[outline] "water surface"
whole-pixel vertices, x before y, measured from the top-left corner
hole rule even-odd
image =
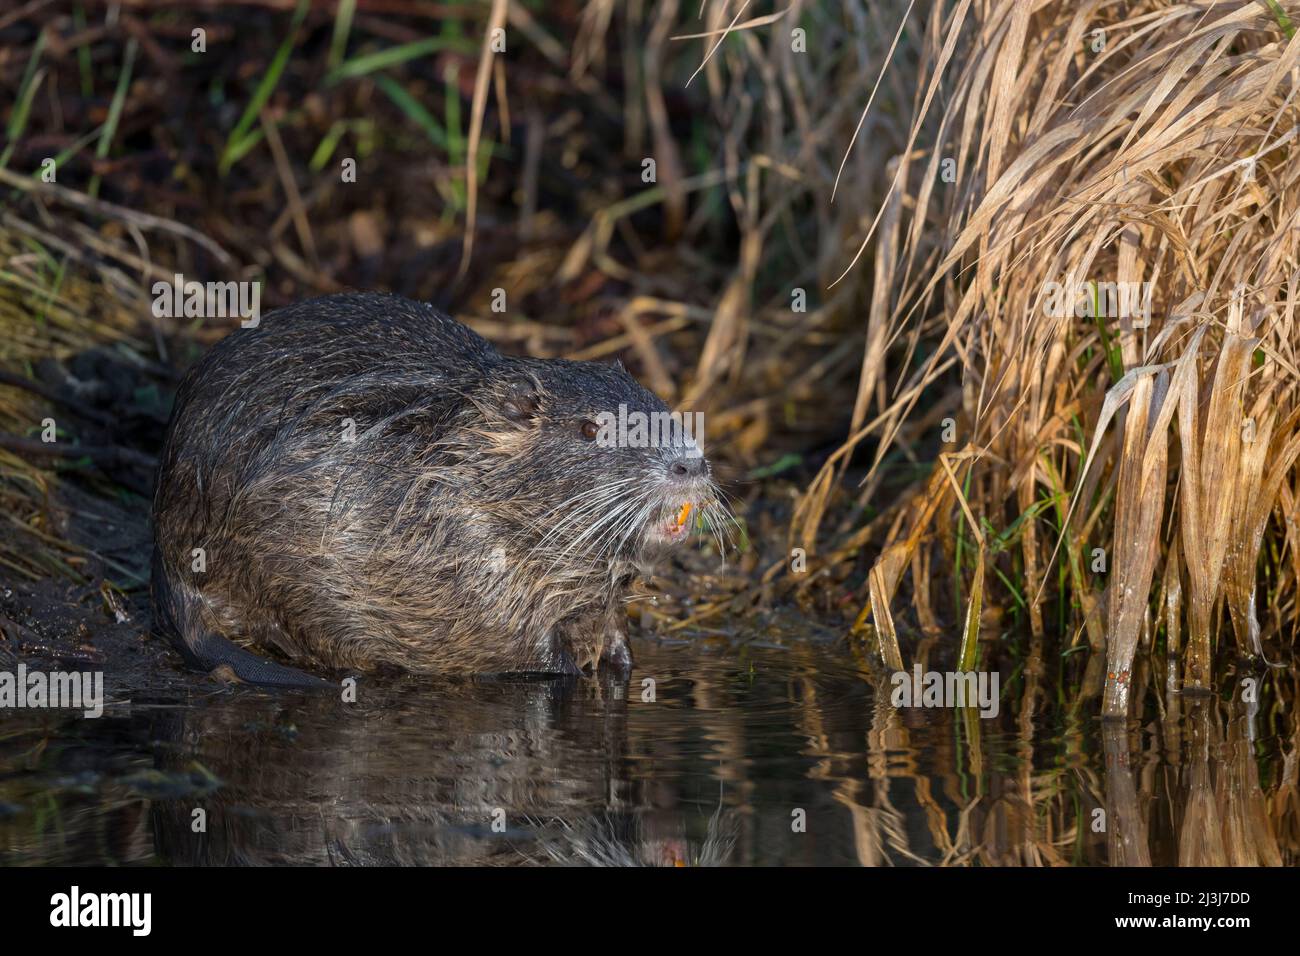
[[[1001,717],[989,721],[962,710],[895,710],[883,685],[841,645],[810,643],[787,647],[756,640],[747,644],[639,641],[632,683],[530,679],[461,682],[365,681],[357,703],[233,688],[114,702],[98,721],[52,713],[8,712],[0,720],[0,864],[470,864],[855,865],[1289,863],[1297,861],[1296,727],[1281,709],[1191,699],[1145,723],[1106,728],[1090,714],[1023,714],[1020,684],[1008,683]]]

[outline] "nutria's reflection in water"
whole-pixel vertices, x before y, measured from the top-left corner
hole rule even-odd
[[[897,710],[841,647],[730,647],[712,654],[698,644],[671,646],[642,642],[631,686],[520,680],[468,683],[367,682],[358,704],[236,690],[189,701],[113,708],[98,721],[6,717],[0,737],[0,862],[6,863],[593,864],[923,864],[1285,864],[1300,863],[1295,677],[1269,677],[1260,705],[1176,698],[1145,703],[1158,718],[1107,728],[1091,716],[1049,719],[1022,709],[1042,696],[1019,680],[1005,684],[1002,715],[992,721],[954,710]],[[654,679],[654,701],[642,700],[644,678]]]
[[[532,857],[539,832],[599,814],[623,815],[637,804],[627,769],[627,704],[623,687],[587,681],[512,678],[477,682],[366,682],[355,706],[328,700],[265,702],[256,709],[219,705],[179,715],[176,736],[184,743],[171,759],[177,770],[197,759],[228,784],[200,803],[207,811],[207,833],[198,839],[192,832],[191,808],[178,801],[159,807],[154,820],[160,854],[176,863],[413,864],[515,864]]]

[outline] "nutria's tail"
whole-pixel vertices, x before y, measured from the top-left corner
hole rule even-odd
[[[155,629],[166,636],[191,666],[209,673],[225,666],[241,681],[252,684],[280,688],[327,690],[335,689],[337,685],[293,668],[268,661],[240,647],[224,637],[207,629],[202,623],[195,604],[197,598],[173,582],[163,567],[161,555],[155,547],[151,580]]]

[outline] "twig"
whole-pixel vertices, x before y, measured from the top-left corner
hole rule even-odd
[[[507,14],[507,0],[493,0],[479,62],[472,101],[471,118],[466,155],[466,224],[457,279],[464,278],[472,255],[477,206],[477,160],[494,54],[493,35],[495,31],[504,27]]]
[[[43,7],[51,4],[54,0],[32,0],[29,3],[13,11],[0,18],[0,29],[4,29],[12,24],[21,20],[27,16]]]
[[[0,431],[0,447],[25,456],[44,456],[73,459],[89,458],[97,464],[128,464],[153,469],[158,467],[158,461],[154,457],[134,450],[117,446],[85,446],[54,442],[49,443]]]
[[[60,394],[56,391],[41,383],[4,370],[0,368],[0,384],[22,389],[68,409],[81,418],[109,427],[114,427],[118,423],[115,418]]]
[[[161,217],[139,212],[113,203],[98,199],[53,183],[45,183],[6,169],[0,169],[0,182],[19,190],[45,197],[110,218],[116,218],[143,228],[168,232],[187,238],[206,249],[223,264],[231,268],[236,266],[235,260],[212,239],[181,223]]]
[[[302,250],[315,269],[319,270],[319,260],[313,234],[307,216],[303,201],[293,174],[293,170],[274,121],[264,107],[259,116],[260,121],[272,153],[274,164],[277,170]]]

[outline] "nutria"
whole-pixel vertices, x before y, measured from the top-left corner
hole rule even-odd
[[[162,456],[154,504],[153,597],[156,623],[192,665],[252,683],[291,686],[318,680],[252,652],[272,652],[311,668],[371,670],[391,666],[418,673],[582,672],[604,662],[626,676],[631,664],[623,602],[632,579],[688,534],[696,516],[714,521],[722,514],[709,464],[679,417],[668,441],[615,441],[605,427],[620,410],[666,418],[668,408],[617,364],[507,357],[469,328],[425,304],[380,294],[342,294],[306,301],[274,312],[222,340],[190,370],[178,390]]]

